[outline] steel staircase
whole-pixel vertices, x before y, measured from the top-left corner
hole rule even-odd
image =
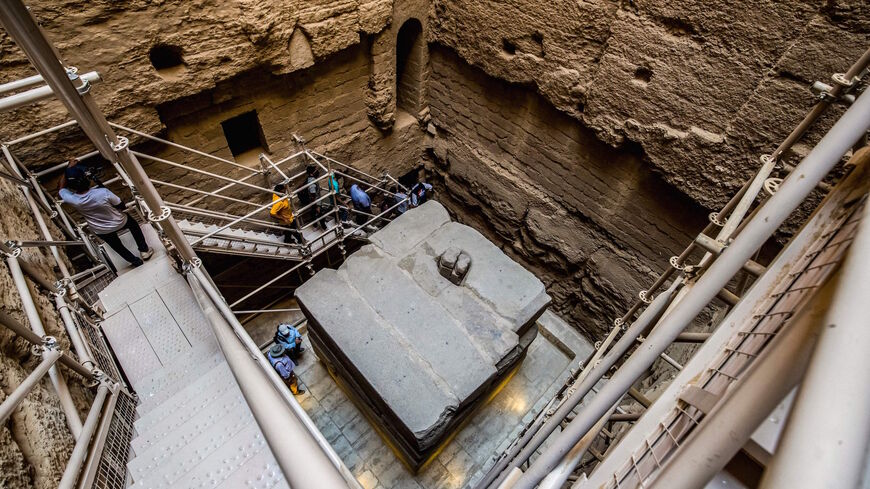
[[[106,313],[103,329],[133,387],[140,396],[128,470],[131,486],[138,488],[201,487],[240,488],[284,488],[288,486],[268,446],[186,281],[173,269],[170,259],[164,255],[121,275],[99,294]]]
[[[247,230],[238,228],[227,228],[194,246],[197,251],[264,256],[298,260],[303,258],[301,247],[285,243],[282,236],[262,231]],[[219,229],[219,225],[192,220],[182,219],[177,222],[185,235],[191,241]]]

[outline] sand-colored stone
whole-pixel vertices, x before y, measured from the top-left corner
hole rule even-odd
[[[295,150],[292,133],[306,137],[309,146],[376,174],[386,170],[397,176],[427,162],[428,177],[455,218],[472,225],[543,280],[559,312],[592,336],[599,336],[706,221],[707,213],[721,205],[814,102],[806,86],[843,70],[870,44],[870,8],[864,0],[734,1],[530,1],[459,0],[185,1],[36,0],[27,3],[69,64],[101,73],[105,81],[92,92],[111,120],[232,159],[220,122],[256,109],[269,153],[282,157]],[[57,476],[47,461],[72,446],[47,386],[32,425],[13,418],[11,431],[0,435],[0,461],[9,487],[51,487]],[[413,18],[420,21],[424,40],[416,111],[397,111],[395,42],[400,28]],[[13,150],[30,168],[41,168],[89,150],[77,130],[67,130]],[[0,139],[7,140],[69,119],[58,102],[48,101],[5,114]],[[0,218],[0,239],[37,238],[19,192],[0,181],[0,194],[8,210]],[[2,390],[8,392],[34,362],[23,345],[0,330]],[[0,83],[34,74],[23,55],[0,29]],[[150,48],[160,43],[179,47],[185,64],[170,76],[156,72],[147,58]],[[158,145],[143,145],[150,153],[239,177],[244,173]],[[219,185],[158,164],[145,163],[151,176],[211,190]],[[4,267],[0,267],[0,307],[23,319],[14,289]],[[843,109],[836,108],[793,151],[802,156]],[[65,341],[49,302],[39,301],[47,329]],[[50,275],[49,259],[30,249],[24,254]],[[192,196],[161,187],[168,200],[181,201]],[[45,432],[45,443],[32,444],[21,437]],[[232,196],[251,198],[255,193],[240,192]]]

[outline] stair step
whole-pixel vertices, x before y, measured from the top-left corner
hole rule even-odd
[[[290,487],[270,450],[266,447],[260,451],[250,459],[239,469],[234,472],[218,486],[222,489],[237,489],[241,488],[250,489],[289,489]]]
[[[208,417],[218,419],[228,411],[246,408],[245,400],[237,388],[209,396],[203,396],[198,404],[192,405],[188,410],[172,412],[147,429],[141,429],[137,425],[136,429],[139,434],[131,445],[138,454],[143,454],[151,447],[167,437],[172,436],[175,432],[180,430],[191,420]]]
[[[217,358],[216,366],[201,371],[198,377],[190,376],[186,383],[180,381],[171,383],[171,387],[180,387],[171,395],[158,391],[148,403],[143,402],[137,409],[140,417],[137,421],[137,427],[146,431],[153,423],[152,419],[160,419],[171,414],[175,411],[186,409],[190,405],[196,404],[197,397],[205,393],[215,393],[225,391],[235,386],[232,376],[227,365],[221,358]],[[219,356],[221,352],[217,352],[213,358]]]
[[[250,423],[243,429],[216,450],[207,455],[202,455],[200,461],[188,471],[180,476],[174,473],[165,472],[159,468],[145,478],[135,483],[132,487],[157,489],[168,488],[212,488],[217,487],[229,479],[231,475],[255,456],[261,451],[267,448],[267,444],[256,423]]]
[[[209,323],[198,304],[186,280],[179,276],[177,280],[172,281],[156,289],[158,294],[169,310],[172,316],[191,345],[195,347],[201,344],[208,344],[216,347],[216,341]]]
[[[196,416],[179,429],[172,432],[140,454],[128,464],[129,471],[134,481],[147,478],[149,474],[158,471],[179,476],[187,472],[204,458],[224,444],[236,434],[255,420],[246,406],[236,406],[226,410],[224,416]]]
[[[137,410],[143,417],[154,408],[196,382],[201,377],[210,372],[226,361],[221,352],[217,351],[208,356],[199,356],[188,358],[192,363],[185,362],[181,363],[175,368],[163,368],[160,372],[165,372],[160,379],[160,383],[153,388],[141,393],[141,402]]]

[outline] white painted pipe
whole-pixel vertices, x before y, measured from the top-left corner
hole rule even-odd
[[[6,146],[11,146],[32,140],[41,136],[52,133],[77,124],[76,120],[71,120],[55,126],[39,131],[26,135],[16,139],[5,142]],[[41,175],[41,173],[37,173],[37,177]]]
[[[101,384],[96,395],[85,422],[84,427],[80,435],[76,436],[76,442],[73,451],[62,476],[58,489],[70,489],[74,486],[85,460],[90,442],[97,427],[103,407],[109,391],[109,387],[105,384]]]
[[[539,485],[539,489],[561,489],[575,469],[610,417],[612,410],[603,415],[599,420],[566,455],[560,463]]]
[[[44,82],[44,81],[41,75],[37,74],[21,79],[5,83],[0,86],[0,94],[4,94],[13,91],[37,85]]]
[[[69,306],[61,295],[55,295],[55,305],[60,314],[66,330],[80,363],[87,367],[93,367],[95,364],[93,357],[82,336],[82,333],[74,320],[70,311]]]
[[[540,425],[531,427],[514,447],[501,459],[495,465],[477,487],[484,488],[493,485],[498,486],[504,475],[510,472],[509,467],[518,467],[528,460],[531,456],[561,424],[568,414],[571,413],[616,363],[635,343],[636,338],[641,334],[660,316],[683,283],[682,279],[677,279],[664,291],[654,298],[652,302],[629,327],[612,348],[601,358],[600,363],[591,364],[587,367],[588,373],[583,373],[573,385],[569,395],[556,409],[552,416]],[[596,420],[602,416],[603,412],[597,416]],[[609,404],[615,404],[616,399]],[[580,436],[573,446],[579,441]]]
[[[0,425],[4,425],[6,421],[20,403],[42,379],[44,376],[62,355],[60,350],[56,349],[48,349],[43,353],[41,363],[24,379],[6,398],[0,406]]]
[[[45,337],[46,333],[44,327],[21,268],[15,256],[8,256],[7,263],[14,283],[19,293],[24,311],[33,332],[41,337]],[[70,430],[74,437],[78,437],[82,430],[82,424],[78,412],[69,392],[64,378],[55,365],[48,371],[53,386],[58,396]]]
[[[0,98],[0,112],[7,112],[30,104],[39,101],[53,97],[54,93],[51,87],[47,85],[5,97]],[[92,84],[101,81],[99,73],[92,71],[79,76],[85,80]]]
[[[584,409],[531,465],[517,484],[517,489],[532,489],[552,470],[613,403],[617,401],[692,321],[788,217],[803,201],[870,127],[870,96],[865,91],[786,179],[778,191],[764,204],[730,245],[698,281],[690,293],[668,314],[663,318],[644,343],[637,349]]]
[[[201,308],[208,319],[235,378],[273,454],[290,486],[296,488],[340,489],[359,488],[358,483],[283,383],[231,312],[222,298],[201,269],[195,268],[188,275],[188,281]]]
[[[694,489],[705,486],[733,457],[747,442],[759,425],[793,388],[799,381],[807,366],[827,304],[822,295],[830,292],[831,287],[827,286],[792,318],[784,329],[750,367],[741,380],[731,386],[723,399],[705,418],[694,432],[682,444],[651,483],[643,486],[652,489]],[[817,489],[824,486],[798,484],[790,488],[810,488]]]
[[[767,469],[761,485],[762,489],[774,489],[800,487],[829,488],[857,488],[865,464],[870,430],[870,340],[867,302],[870,297],[870,204],[866,204],[860,227],[841,270],[841,280],[827,313],[821,335],[812,357],[810,366],[799,390],[771,465]]]

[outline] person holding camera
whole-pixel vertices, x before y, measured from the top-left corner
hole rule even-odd
[[[74,208],[83,216],[91,231],[103,240],[119,255],[136,268],[153,255],[137,222],[126,214],[121,199],[108,189],[100,185],[92,187],[90,179],[85,171],[77,165],[78,161],[72,158],[59,181],[59,194],[63,202]],[[129,230],[135,240],[139,253],[138,257],[125,247],[118,234],[123,229]]]

